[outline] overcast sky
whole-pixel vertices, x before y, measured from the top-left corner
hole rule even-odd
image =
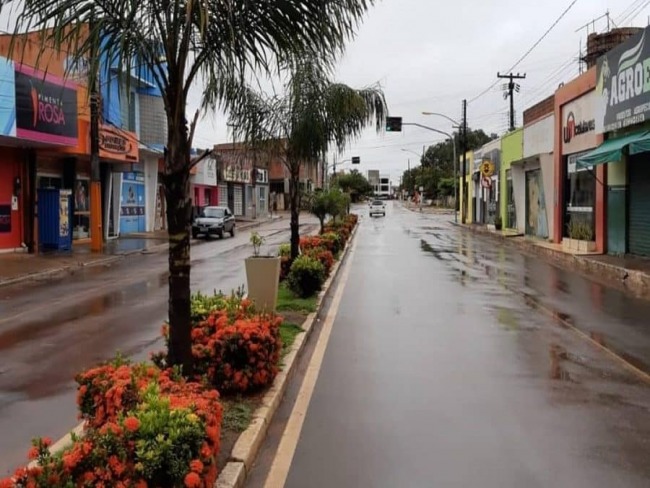
[[[571,4],[573,0],[381,0],[367,15],[354,41],[350,43],[336,73],[337,80],[357,88],[380,81],[385,91],[391,114],[403,117],[405,122],[417,122],[451,133],[451,123],[439,117],[421,115],[422,111],[441,112],[457,120],[461,119],[461,100],[474,98],[496,81],[496,72],[508,70],[531,47]],[[552,93],[559,83],[569,81],[578,74],[578,54],[581,44],[584,50],[587,30],[575,31],[608,11],[617,26],[647,26],[650,13],[650,0],[577,0],[571,9],[540,44],[513,71],[527,74],[527,78],[520,81],[521,91],[516,97],[517,120],[520,125],[522,111]],[[419,157],[402,149],[421,154],[423,146],[442,139],[437,134],[414,127],[405,127],[402,133],[376,134],[374,129],[369,130],[358,140],[351,143],[348,151],[338,156],[339,161],[358,155],[361,159],[360,170],[377,169],[389,173],[396,184],[410,157],[412,166],[419,164]],[[470,126],[501,135],[508,127],[508,102],[504,100],[500,81],[493,89],[469,105],[468,120]],[[201,125],[194,145],[207,146],[212,141],[229,141],[224,115],[209,115]],[[607,19],[602,19],[596,23],[596,30],[600,32],[607,30]]]
[[[496,82],[496,72],[509,70],[539,39],[575,0],[380,0],[368,14],[338,65],[336,80],[358,88],[380,82],[385,92],[391,114],[403,117],[404,122],[418,122],[450,133],[452,124],[443,118],[421,115],[422,111],[441,112],[457,120],[461,119],[461,99],[471,100]],[[513,71],[527,74],[516,97],[517,122],[521,124],[521,112],[552,93],[559,83],[569,81],[579,73],[578,55],[580,47],[584,48],[588,31],[580,28],[609,11],[616,26],[647,26],[650,13],[650,0],[576,0],[573,6],[544,39]],[[371,128],[343,154],[337,155],[339,161],[360,155],[360,170],[377,169],[390,174],[396,184],[411,158],[411,166],[418,165],[423,146],[442,140],[440,135],[414,127],[405,127],[402,133],[377,134]],[[468,121],[470,127],[503,134],[508,124],[508,103],[503,97],[501,81],[484,95],[469,104]],[[195,147],[207,147],[232,140],[228,133],[225,114],[207,114],[201,122],[194,141]],[[200,99],[201,89],[198,85],[190,94],[188,113],[193,113]],[[607,19],[595,22],[596,31],[601,32],[607,30]],[[1,19],[8,30],[6,11]]]

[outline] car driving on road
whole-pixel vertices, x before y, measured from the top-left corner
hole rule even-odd
[[[233,238],[235,234],[235,218],[229,208],[221,206],[207,206],[202,209],[200,214],[193,223],[192,228],[192,237],[196,238],[200,235],[204,235],[206,238],[215,235],[221,238],[228,232]]]
[[[378,200],[373,200],[370,205],[369,210],[369,216],[378,215],[386,216],[386,204],[384,201]]]

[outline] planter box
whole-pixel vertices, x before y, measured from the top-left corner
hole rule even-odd
[[[249,257],[245,261],[247,280],[248,297],[252,300],[257,309],[261,311],[271,313],[275,311],[277,300],[279,282],[281,257]]]
[[[596,251],[596,243],[593,241],[587,241],[568,238],[563,238],[562,242],[563,250],[568,251],[582,253],[588,253]]]

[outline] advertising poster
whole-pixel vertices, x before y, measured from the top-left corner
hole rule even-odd
[[[59,197],[60,201],[59,206],[59,237],[65,237],[69,236],[70,232],[70,216],[69,199],[71,192],[65,190],[61,190]]]
[[[18,137],[36,141],[75,146],[78,138],[77,107],[77,88],[65,84],[62,80],[50,75],[45,75],[30,68],[16,67],[15,76],[16,123],[16,133]]]

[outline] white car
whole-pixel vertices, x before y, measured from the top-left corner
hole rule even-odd
[[[380,215],[385,216],[386,214],[386,204],[384,201],[378,200],[373,200],[370,205],[369,210],[369,216],[371,217],[374,215]]]

